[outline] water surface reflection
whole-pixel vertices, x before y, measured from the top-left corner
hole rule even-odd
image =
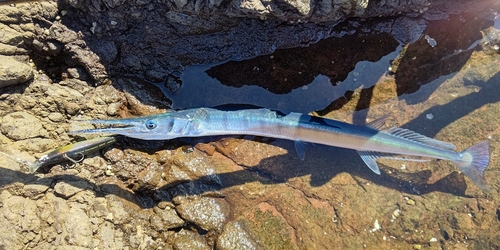
[[[272,54],[242,61],[230,61],[218,64],[189,66],[181,73],[176,76],[172,76],[160,86],[164,94],[172,100],[172,109],[182,109],[200,107],[212,107],[230,104],[248,104],[287,112],[291,111],[307,113],[315,111],[321,115],[340,109],[355,99],[356,104],[347,110],[363,110],[376,103],[417,91],[423,85],[435,80],[445,81],[448,75],[461,69],[475,50],[480,49],[481,31],[496,24],[498,19],[487,18],[474,13],[450,15],[448,20],[428,21],[427,26],[412,37],[420,37],[410,44],[404,44],[394,37],[395,30],[386,28],[384,33],[358,27],[357,33],[338,38],[334,37],[322,40],[308,47],[279,50]],[[413,97],[411,101],[418,102],[426,100],[433,91],[428,91],[419,98]],[[374,101],[373,91],[376,85],[383,85],[384,91],[379,91]],[[399,30],[401,25],[392,27]],[[424,21],[411,21],[420,24]]]

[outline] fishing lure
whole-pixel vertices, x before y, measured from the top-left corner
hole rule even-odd
[[[91,153],[110,145],[116,142],[116,137],[112,136],[113,137],[99,137],[66,145],[61,147],[42,156],[36,161],[31,163],[27,162],[23,163],[28,166],[27,172],[32,173],[36,171],[41,167],[56,164],[65,161],[69,161],[75,163],[81,162],[87,154]]]

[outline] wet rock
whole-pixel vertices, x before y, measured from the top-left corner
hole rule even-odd
[[[190,231],[183,229],[182,230],[174,235],[173,246],[174,249],[181,249],[202,250],[207,250],[211,249],[207,244],[206,240],[200,235],[191,231]]]
[[[0,55],[0,88],[12,85],[23,83],[32,79],[33,79],[33,72],[32,68],[28,65],[20,62],[10,57]]]
[[[407,206],[399,188],[374,177],[343,167],[344,173],[335,172],[338,167],[315,159],[326,157],[327,153],[314,155],[304,163],[287,160],[286,150],[268,144],[235,140],[224,147],[204,148],[211,156],[206,156],[197,151],[187,153],[180,149],[165,159],[149,152],[143,154],[113,149],[108,158],[113,163],[110,168],[118,172],[116,176],[104,176],[103,170],[108,163],[85,160],[82,172],[60,170],[56,174],[78,175],[82,181],[58,182],[54,189],[49,188],[50,178],[32,181],[33,175],[19,174],[19,164],[0,158],[0,248],[11,249],[29,248],[48,249],[160,249],[160,241],[169,242],[165,249],[231,249],[314,248],[318,249],[343,248],[410,248],[417,245],[426,248],[429,240],[438,237],[440,246],[430,244],[431,248],[465,248],[465,244],[455,245],[467,238],[467,246],[474,248],[497,249],[499,236],[494,224],[500,220],[496,197],[455,197],[445,192],[434,192],[425,198],[427,205],[417,197],[417,206]],[[50,82],[43,74],[38,76],[47,82],[9,88],[0,94],[0,115],[27,110],[39,120],[51,139],[36,137],[20,140],[0,135],[0,143],[33,153],[52,149],[67,138],[65,119],[80,113],[89,118],[105,118],[126,113],[144,114],[159,111],[147,105],[156,105],[150,92],[133,90],[118,84],[104,86],[95,89],[72,69],[98,66],[100,70],[84,72],[96,80],[105,68],[117,76],[127,71],[122,59],[136,53],[136,62],[129,62],[131,66],[144,71],[150,79],[160,81],[180,65],[252,56],[288,46],[306,45],[332,33],[330,24],[321,24],[322,29],[309,24],[285,25],[280,22],[239,19],[224,27],[225,18],[204,27],[204,21],[191,13],[237,13],[248,16],[268,18],[273,16],[289,21],[342,18],[349,15],[373,15],[395,13],[408,6],[403,12],[419,11],[410,8],[424,5],[427,1],[382,1],[378,3],[363,1],[289,1],[281,2],[240,1],[226,4],[240,3],[248,5],[248,9],[225,10],[226,3],[218,0],[166,2],[168,9],[185,8],[182,12],[165,14],[160,2],[141,0],[135,2],[113,1],[75,1],[15,3],[16,7],[0,4],[0,21],[14,23],[9,28],[22,35],[20,29],[41,30],[33,49],[68,61],[68,80]],[[140,209],[138,200],[133,191],[145,189],[143,194],[161,202],[152,209]],[[450,200],[480,200],[492,207],[467,204],[471,211],[464,210],[465,203],[450,205]],[[195,194],[212,194],[206,183],[216,185],[225,198],[200,197]],[[222,208],[226,202],[232,205],[236,219],[222,226],[230,213]],[[93,190],[84,186],[94,181],[103,191],[96,198]],[[181,92],[183,85],[179,82],[170,82],[170,92]],[[278,183],[268,177],[268,172],[287,180],[287,185]],[[176,31],[143,21],[146,17],[158,24],[174,25]],[[37,29],[21,23],[37,16]],[[493,107],[498,111],[495,98],[476,112]],[[388,221],[397,207],[403,210],[393,223]],[[89,32],[90,23],[80,27],[88,21],[97,23],[96,34]],[[374,221],[380,221],[381,229],[370,234]],[[178,211],[188,222],[181,219],[170,202],[173,195]],[[59,11],[63,21],[56,24],[50,23]],[[244,170],[250,166],[258,166],[259,173]],[[413,41],[415,33],[397,40]],[[19,44],[5,47],[10,54]],[[315,175],[321,175],[323,182],[314,182]],[[63,24],[72,25],[71,30],[60,29]],[[494,127],[486,133],[496,138]],[[196,35],[172,38],[179,33]],[[155,192],[166,182],[165,191]],[[207,37],[199,32],[215,32]],[[494,234],[481,229],[489,226]],[[482,117],[477,120],[482,124],[488,119]],[[133,80],[132,86],[144,84]],[[489,171],[491,181],[496,171]],[[314,166],[329,166],[321,170]],[[440,228],[445,233],[439,238]],[[165,15],[155,16],[155,11]],[[193,18],[183,24],[183,19]],[[155,48],[153,52],[143,48]]]
[[[181,217],[199,226],[203,229],[208,231],[213,230],[220,230],[227,217],[229,214],[229,206],[226,201],[222,199],[218,199],[206,197],[176,197],[175,201],[180,204],[176,208],[176,209]]]
[[[170,207],[166,207],[165,209],[162,209],[158,207],[154,207],[154,211],[156,215],[151,217],[150,220],[151,224],[156,230],[160,231],[164,231],[175,228],[178,228],[184,225],[185,222],[178,216],[176,211]]]
[[[186,65],[208,63],[233,59],[239,60],[273,52],[277,49],[308,45],[329,36],[343,36],[346,31],[332,32],[333,24],[323,25],[314,25],[309,22],[336,22],[349,17],[362,17],[396,16],[401,13],[425,12],[429,1],[386,1],[370,4],[366,0],[348,1],[314,1],[304,0],[274,1],[267,2],[234,0],[224,4],[219,0],[208,1],[182,0],[165,3],[150,3],[147,9],[135,8],[140,2],[124,2],[114,8],[103,11],[105,5],[102,1],[82,0],[76,5],[71,1],[62,2],[75,13],[67,18],[72,21],[73,29],[81,31],[86,36],[88,47],[101,58],[100,62],[109,71],[117,75],[128,72],[156,82],[162,82],[168,74],[181,69]],[[168,23],[169,25],[148,26],[146,20],[150,17],[160,23]],[[265,22],[252,19],[243,19],[238,17],[269,19]],[[105,72],[90,72],[85,66],[92,78],[97,78],[93,74]],[[128,18],[127,11],[132,9],[132,18]],[[283,21],[293,23],[293,25],[282,25]],[[87,20],[88,15],[93,17],[92,21]],[[439,9],[439,5],[434,3],[433,7]],[[201,13],[212,13],[208,17]],[[93,33],[89,31],[90,26],[94,28]],[[161,10],[168,7],[167,13]],[[113,20],[124,20],[117,23]],[[118,36],[126,31],[126,35]],[[231,5],[235,8],[225,8]]]
[[[237,221],[233,221],[226,224],[217,240],[217,249],[225,250],[236,249],[260,249],[259,245],[252,237],[243,227],[241,223]]]
[[[236,0],[231,3],[235,8],[228,9],[220,8],[221,1],[210,1],[206,3],[199,3],[195,1],[184,0],[184,1],[179,0],[175,2],[175,8],[194,13],[198,13],[210,10],[219,14],[231,16],[243,16],[255,18],[277,18],[286,21],[296,21],[303,20],[320,21],[337,20],[346,17],[359,17],[366,16],[395,14],[399,11],[404,12],[410,12],[414,10],[423,10],[427,5],[427,1],[387,1],[377,4],[369,5],[367,0],[344,1],[333,1],[335,2],[321,1],[315,2],[306,0],[298,1],[291,0],[287,1],[283,4],[274,1],[266,2],[247,0]]]
[[[9,138],[15,140],[20,140],[37,137],[47,137],[47,131],[43,127],[39,119],[36,117],[24,111],[21,111],[8,114],[2,118],[2,122],[0,126],[0,129],[3,134]]]
[[[203,153],[197,150],[192,151],[187,153],[182,150],[182,147],[173,152],[172,161],[175,165],[179,167],[181,171],[188,173],[191,178],[196,179],[202,177],[213,177],[212,180],[216,183],[220,184],[220,181],[215,174],[215,167],[207,158]]]
[[[298,249],[292,227],[284,216],[290,218],[288,215],[280,213],[279,208],[272,205],[266,202],[262,202],[252,208],[245,214],[237,219],[234,223],[240,224],[245,226],[246,238],[251,239],[250,235],[254,235],[259,241],[259,243],[267,247],[277,247],[287,249]],[[306,220],[307,225],[303,225],[304,226],[311,230],[311,234],[319,233],[314,225],[310,225]],[[325,243],[318,242],[315,247],[325,246]],[[242,232],[242,227],[240,226],[239,231]],[[294,225],[294,226],[301,227],[302,225]],[[295,210],[289,209],[290,212]],[[250,241],[246,244],[254,242]]]
[[[118,50],[114,41],[106,39],[98,39],[100,40],[96,42],[95,46],[92,46],[93,51],[100,55],[101,62],[105,64],[107,64],[111,63],[116,59],[118,54]]]
[[[192,180],[192,178],[184,171],[180,168],[175,165],[172,165],[166,169],[162,174],[162,178],[165,184],[162,186],[166,188],[177,186],[176,185],[181,182],[186,182]]]

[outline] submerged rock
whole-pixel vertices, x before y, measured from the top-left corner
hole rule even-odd
[[[218,231],[221,229],[223,224],[226,220],[229,213],[229,204],[222,199],[218,199],[206,197],[199,197],[195,196],[193,197],[188,197],[184,198],[178,197],[175,201],[180,204],[176,208],[176,209],[181,217],[199,226],[204,230],[209,231],[213,230]]]
[[[251,235],[243,228],[242,224],[238,221],[227,222],[224,227],[220,235],[217,240],[217,249],[223,250],[240,249],[261,249],[261,247]]]
[[[185,230],[183,229],[178,233],[174,235],[172,247],[175,249],[182,249],[203,250],[208,250],[212,249],[207,243],[205,239],[205,238],[194,232]]]
[[[150,219],[151,224],[156,230],[161,231],[166,231],[170,229],[182,227],[185,223],[185,221],[181,219],[177,213],[173,208],[169,207],[162,209],[158,207],[155,207],[154,210],[156,214],[156,216],[152,216]]]

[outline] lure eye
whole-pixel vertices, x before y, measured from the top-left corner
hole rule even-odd
[[[146,128],[151,129],[153,129],[157,127],[157,125],[156,121],[152,120],[147,120],[145,126],[146,124]]]

